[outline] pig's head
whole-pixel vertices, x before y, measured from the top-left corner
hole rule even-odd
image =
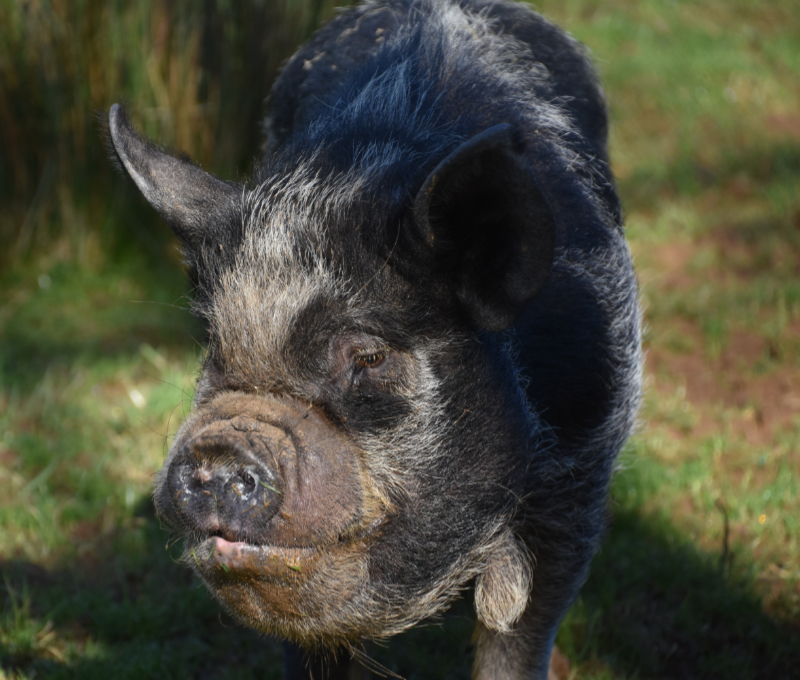
[[[197,388],[193,411],[180,430],[155,486],[156,512],[172,530],[186,539],[185,559],[223,604],[248,625],[304,643],[346,644],[360,637],[390,635],[439,610],[475,577],[478,614],[488,626],[505,631],[526,607],[531,577],[530,557],[515,535],[528,462],[540,443],[540,424],[529,411],[501,331],[508,327],[541,287],[549,271],[554,249],[554,221],[510,126],[497,126],[462,143],[414,177],[392,180],[389,165],[359,157],[342,165],[341,154],[319,147],[311,154],[288,148],[276,153],[254,188],[218,180],[185,160],[165,153],[136,133],[118,105],[110,111],[111,139],[120,163],[181,240],[196,286],[196,309],[208,327],[208,350]]]

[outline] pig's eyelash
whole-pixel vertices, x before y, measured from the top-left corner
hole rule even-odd
[[[385,359],[386,355],[385,351],[376,350],[358,354],[354,357],[354,361],[357,368],[373,368],[379,366]]]

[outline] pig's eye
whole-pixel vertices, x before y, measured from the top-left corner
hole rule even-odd
[[[356,355],[354,359],[357,368],[373,368],[379,366],[384,360],[386,356],[385,352],[381,351],[374,351],[372,352],[364,353]]]

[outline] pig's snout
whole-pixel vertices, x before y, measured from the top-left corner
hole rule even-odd
[[[193,532],[219,535],[230,541],[242,541],[257,543],[267,523],[279,510],[282,495],[277,465],[267,443],[254,436],[244,437],[235,432],[194,437],[188,442],[169,467],[167,482],[175,516],[182,525]]]
[[[232,543],[246,543],[251,548],[320,548],[351,540],[367,525],[377,521],[382,506],[370,500],[371,513],[365,518],[362,484],[363,477],[359,465],[360,451],[315,408],[302,402],[286,402],[238,394],[223,394],[210,404],[200,418],[182,434],[162,472],[158,475],[154,497],[157,514],[172,530],[188,537],[193,546],[203,544],[206,548],[220,542],[207,540],[216,536]]]

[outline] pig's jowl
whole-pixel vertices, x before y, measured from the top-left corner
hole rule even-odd
[[[318,32],[287,64],[273,88],[261,167],[247,185],[222,181],[138,135],[119,106],[110,109],[110,132],[117,159],[180,239],[196,285],[194,308],[208,328],[208,347],[193,406],[156,481],[155,502],[159,516],[186,541],[185,560],[229,611],[248,625],[292,641],[289,667],[308,675],[321,649],[350,650],[362,639],[390,636],[444,609],[463,589],[473,585],[476,611],[475,678],[545,678],[556,628],[585,577],[604,523],[606,494],[614,460],[634,424],[640,389],[640,337],[637,292],[606,149],[607,120],[603,95],[585,52],[574,40],[522,5],[484,0],[378,0],[346,10]],[[324,668],[329,677],[341,677],[350,655],[338,653]],[[296,661],[299,648],[307,650],[309,665]]]

